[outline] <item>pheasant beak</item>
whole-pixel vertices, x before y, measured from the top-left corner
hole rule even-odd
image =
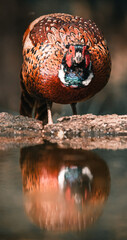
[[[74,59],[74,61],[78,64],[82,62],[83,61],[83,57],[81,52],[77,51],[79,52],[76,52]]]

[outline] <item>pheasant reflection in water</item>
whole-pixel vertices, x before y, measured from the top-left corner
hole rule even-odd
[[[75,231],[85,229],[87,226],[92,224],[101,214],[106,200],[109,194],[110,186],[110,175],[109,170],[105,162],[96,154],[90,151],[67,149],[60,149],[53,145],[40,145],[32,147],[24,148],[21,151],[20,163],[21,165],[24,199],[25,210],[28,216],[32,221],[43,229],[55,231],[60,231],[64,232],[69,231]]]

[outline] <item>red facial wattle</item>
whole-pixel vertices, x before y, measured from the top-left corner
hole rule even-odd
[[[82,55],[85,56],[86,48],[86,46],[83,46]]]
[[[85,57],[85,68],[87,68],[89,66],[90,62],[90,58],[89,54],[86,54]]]
[[[86,52],[87,46],[83,46],[82,56],[83,55],[85,59],[85,68],[87,68],[89,66],[90,62],[90,55]]]
[[[74,46],[70,46],[68,52],[66,56],[66,62],[69,68],[70,66],[71,68],[72,62],[72,60],[75,56],[75,47]]]
[[[72,55],[71,54],[67,54],[66,57],[66,62],[68,67],[71,67],[72,63]]]

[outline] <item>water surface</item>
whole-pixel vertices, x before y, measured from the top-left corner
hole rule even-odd
[[[115,151],[98,149],[91,151],[68,149],[59,149],[56,144],[45,144],[21,149],[12,149],[4,151],[0,151],[0,239],[64,239],[70,240],[85,239],[122,240],[127,239],[127,154],[127,150],[119,150]]]

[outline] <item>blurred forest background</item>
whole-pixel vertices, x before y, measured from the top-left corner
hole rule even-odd
[[[18,114],[20,102],[20,70],[22,62],[22,38],[23,34],[30,22],[41,15],[57,12],[63,12],[81,16],[95,21],[104,34],[110,50],[112,59],[112,71],[109,83],[103,90],[90,100],[84,103],[80,103],[78,106],[78,113],[82,114],[86,113],[101,114],[109,114],[113,113],[122,114],[127,114],[127,0],[55,0],[0,0],[0,27],[1,25],[0,34],[0,111],[7,111],[13,113]],[[71,114],[71,110],[69,106],[54,105],[54,109],[57,117],[61,115]]]

